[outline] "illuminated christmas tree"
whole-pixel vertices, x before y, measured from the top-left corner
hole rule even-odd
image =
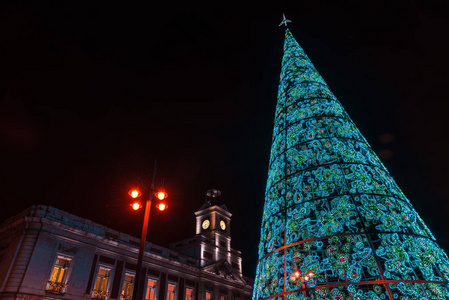
[[[259,250],[259,257],[253,299],[449,299],[449,260],[427,227],[392,178],[312,64],[287,28],[286,33],[268,176]]]

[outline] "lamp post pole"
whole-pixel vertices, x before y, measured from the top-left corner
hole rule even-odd
[[[152,200],[151,202],[151,198],[153,197],[153,190],[152,190],[145,205],[145,211],[143,224],[140,244],[138,258],[136,273],[135,282],[133,292],[133,300],[139,300],[138,298],[139,293],[139,289],[141,281],[141,273],[143,258],[144,251],[146,239],[148,227],[149,218]]]

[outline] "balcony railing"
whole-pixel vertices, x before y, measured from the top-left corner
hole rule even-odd
[[[46,285],[46,291],[52,293],[62,294],[66,293],[66,292],[68,285],[69,284],[66,284],[58,282],[48,281]]]
[[[109,292],[104,291],[100,291],[92,290],[91,297],[93,299],[101,300],[105,300],[110,294]]]

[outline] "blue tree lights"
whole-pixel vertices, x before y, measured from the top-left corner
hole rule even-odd
[[[253,299],[429,299],[449,299],[449,261],[447,256],[437,244],[433,236],[328,87],[287,28],[285,39],[282,67],[274,125],[274,129],[259,249],[259,257]]]

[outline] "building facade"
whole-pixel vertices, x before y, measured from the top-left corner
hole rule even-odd
[[[286,29],[283,58],[274,124],[273,136],[259,249],[259,261],[256,274],[253,299],[410,299],[449,299],[449,261],[445,252],[440,248],[432,234],[355,125],[295,39],[289,29]]]
[[[117,299],[130,300],[132,296],[139,244],[140,240],[133,237],[49,206],[36,205],[5,221],[0,228],[0,299]],[[139,286],[139,299],[152,300],[202,300],[249,299],[252,292],[251,279],[242,276],[240,252],[230,248],[230,219],[231,215],[224,205],[214,202],[207,201],[204,207],[195,213],[201,215],[201,222],[210,221],[209,227],[202,225],[194,238],[172,244],[172,250],[146,242],[141,280]],[[216,220],[221,227],[217,228]]]

